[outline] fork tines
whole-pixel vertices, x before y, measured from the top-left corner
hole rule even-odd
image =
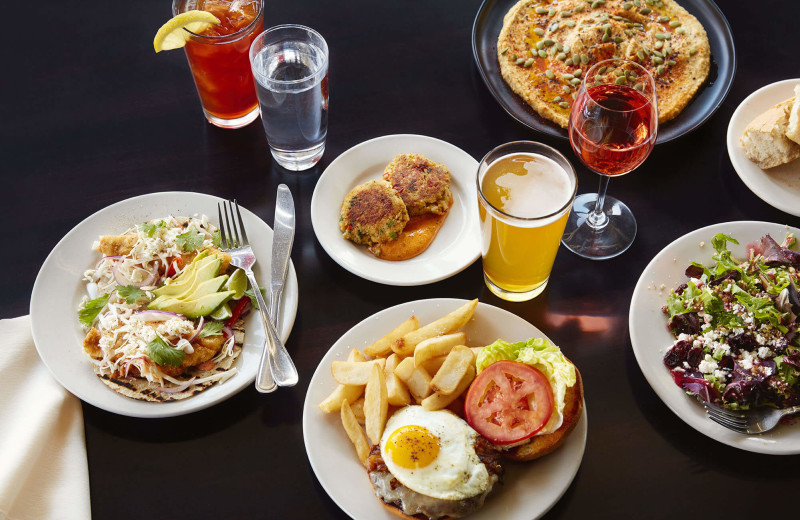
[[[218,204],[218,214],[220,225],[220,234],[223,245],[226,249],[232,249],[249,244],[238,203],[234,198],[233,202],[227,201]],[[234,212],[234,205],[235,207],[235,215]]]
[[[704,402],[704,404],[708,417],[715,422],[734,431],[741,433],[747,433],[748,420],[743,414],[725,409],[708,402]]]

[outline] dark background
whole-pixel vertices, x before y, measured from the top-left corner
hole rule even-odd
[[[314,170],[299,175],[282,170],[271,160],[260,121],[235,131],[217,129],[204,121],[183,52],[153,53],[152,37],[171,14],[169,1],[74,3],[47,0],[23,7],[3,29],[5,67],[1,88],[2,198],[0,221],[5,224],[6,250],[0,257],[0,318],[28,314],[31,289],[40,265],[61,237],[82,220],[107,205],[140,194],[170,190],[199,191],[237,200],[272,225],[276,185],[286,182],[296,201],[298,228],[292,257],[300,281],[299,310],[288,344],[302,378],[296,387],[261,396],[251,386],[224,403],[188,416],[153,421],[121,417],[84,404],[93,518],[346,518],[319,485],[306,459],[300,419],[307,385],[321,357],[339,336],[370,314],[405,301],[436,297],[474,298],[507,309],[536,325],[563,348],[584,374],[589,430],[585,456],[575,481],[547,518],[637,517],[648,518],[720,517],[747,518],[777,509],[789,512],[797,484],[798,457],[757,455],[727,447],[693,430],[666,408],[643,378],[632,352],[627,330],[630,299],[640,272],[662,247],[693,229],[728,220],[761,220],[798,226],[798,219],[768,206],[749,191],[732,169],[724,141],[731,113],[747,95],[766,84],[798,76],[796,35],[800,3],[773,0],[719,3],[734,33],[739,68],[729,96],[709,122],[689,135],[657,147],[645,164],[631,175],[612,180],[608,193],[626,202],[639,220],[639,234],[630,250],[615,259],[597,263],[560,251],[547,292],[531,303],[513,304],[496,299],[483,285],[480,261],[446,281],[419,287],[390,287],[362,280],[341,269],[321,248],[310,225],[309,204],[318,176],[335,157],[364,140],[387,134],[416,133],[449,141],[478,159],[500,143],[522,139],[540,140],[573,157],[567,141],[537,134],[514,121],[497,105],[480,78],[471,53],[471,27],[480,4],[478,0],[316,2],[309,0],[266,2],[265,27],[289,22],[314,26],[330,46],[330,120],[326,154]],[[605,326],[596,331],[558,323],[553,317],[601,317]],[[595,191],[598,177],[575,162],[581,192]]]

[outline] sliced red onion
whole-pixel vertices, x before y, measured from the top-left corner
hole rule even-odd
[[[193,334],[187,341],[192,342],[199,334],[202,330],[204,325],[204,317],[201,316],[197,326]]]
[[[121,256],[105,256],[100,259],[96,265],[96,269],[100,267],[106,260],[119,259],[124,257]]]
[[[176,387],[158,387],[158,390],[163,393],[177,393],[185,390],[195,381],[196,377],[192,377],[191,379]]]
[[[125,286],[132,285],[136,287],[150,286],[154,284],[159,276],[158,271],[160,266],[160,262],[156,261],[153,272],[150,272],[150,276],[146,279],[136,284],[119,271],[119,263],[115,264],[112,270],[113,275],[115,280],[118,285]]]
[[[174,317],[185,319],[183,315],[176,313],[167,311],[153,310],[149,310],[136,313],[136,315],[144,321],[165,321]]]
[[[234,334],[232,329],[230,327],[226,326],[221,329],[221,330],[226,339],[230,337]]]

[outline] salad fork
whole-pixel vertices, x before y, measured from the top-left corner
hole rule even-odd
[[[276,331],[273,323],[267,314],[267,307],[253,273],[252,268],[256,259],[248,240],[239,208],[236,200],[218,204],[218,211],[221,240],[226,252],[231,256],[231,265],[242,269],[246,274],[254,293],[266,332],[266,354],[269,358],[269,363],[273,381],[257,381],[257,389],[263,393],[275,391],[276,386],[294,386],[298,381],[298,373],[291,358]]]
[[[776,427],[782,417],[788,415],[800,412],[800,406],[780,409],[776,408],[761,408],[745,411],[729,410],[707,402],[704,402],[708,417],[715,422],[735,432],[745,434],[758,434],[766,432]]]

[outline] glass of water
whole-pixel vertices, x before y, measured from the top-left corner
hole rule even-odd
[[[271,153],[279,165],[289,170],[298,171],[306,170],[318,162],[324,152],[328,117],[328,46],[322,36],[311,28],[299,25],[279,25],[262,32],[252,43],[249,55],[261,111],[261,116]]]

